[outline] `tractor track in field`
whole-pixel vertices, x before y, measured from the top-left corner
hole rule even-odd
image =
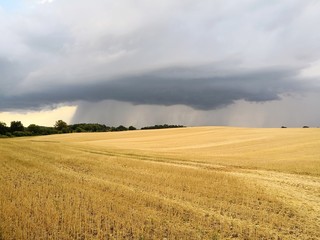
[[[169,165],[175,167],[191,168],[196,169],[205,169],[209,171],[215,171],[224,172],[229,175],[237,177],[245,181],[253,182],[274,194],[280,200],[299,210],[299,214],[304,215],[314,223],[314,228],[320,233],[320,177],[305,175],[279,172],[279,171],[266,170],[250,169],[242,167],[205,163],[197,161],[181,160],[177,160],[173,158],[169,158],[165,157],[161,159],[156,158],[153,156],[134,154],[126,154],[114,152],[100,151],[96,150],[92,151],[82,150],[84,149],[77,149],[79,150],[95,154],[117,157],[121,157],[130,158],[156,164]]]
[[[266,170],[250,169],[242,167],[205,163],[196,161],[178,160],[168,157],[160,158],[153,156],[144,155],[129,153],[123,153],[109,150],[107,151],[92,149],[84,149],[79,146],[72,146],[72,148],[85,153],[101,155],[101,156],[131,159],[149,163],[170,166],[177,168],[189,168],[197,170],[197,169],[220,172],[238,178],[242,181],[253,183],[269,192],[272,196],[277,196],[277,199],[296,210],[298,215],[303,216],[309,223],[313,223],[313,227],[315,231],[320,233],[320,178],[316,176],[312,176],[280,172],[278,171]],[[102,180],[91,177],[90,177],[91,180],[100,181]],[[199,212],[205,211],[202,209],[198,209]],[[179,202],[173,202],[171,203],[179,204]],[[317,239],[320,235],[313,238]],[[156,198],[160,196],[152,196]],[[130,189],[129,190],[134,191],[134,189]]]

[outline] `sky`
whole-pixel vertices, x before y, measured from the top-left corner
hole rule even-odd
[[[0,0],[0,121],[8,123],[14,120],[20,120],[26,125],[31,123],[52,126],[59,118],[69,123],[96,122],[116,126],[121,124],[139,127],[156,124],[181,124],[190,126],[207,125],[220,125],[254,127],[300,127],[306,125],[320,127],[320,45],[320,1],[316,0],[205,0],[201,1],[191,0],[96,0],[92,1],[76,0]]]

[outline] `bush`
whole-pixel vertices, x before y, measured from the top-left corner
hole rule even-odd
[[[23,131],[16,131],[12,133],[13,136],[20,137],[28,136],[32,136],[32,133],[31,132]]]
[[[127,128],[122,125],[118,126],[116,129],[115,127],[115,131],[124,131],[129,130]]]
[[[79,127],[78,126],[75,130],[75,132],[79,133],[80,132],[85,132],[85,130],[83,128]]]
[[[13,135],[9,132],[8,131],[5,135],[8,137],[13,137]]]

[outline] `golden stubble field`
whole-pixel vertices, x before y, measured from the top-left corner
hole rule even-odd
[[[192,128],[105,133],[86,133],[7,139],[0,139],[0,239],[300,239],[320,239],[320,129],[257,129],[214,127],[196,127]]]

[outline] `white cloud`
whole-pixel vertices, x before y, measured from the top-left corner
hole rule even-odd
[[[38,2],[40,4],[44,4],[51,3],[55,0],[42,0]]]
[[[301,72],[301,77],[310,78],[318,78],[319,80],[319,85],[320,83],[320,60],[313,62]]]

